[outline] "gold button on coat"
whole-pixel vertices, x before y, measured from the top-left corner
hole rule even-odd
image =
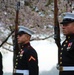
[[[59,54],[62,55],[62,52]]]
[[[16,65],[18,64],[17,62]]]
[[[62,62],[59,63],[62,64]]]
[[[67,43],[68,43],[68,41],[64,41]]]
[[[63,48],[60,49],[63,50]]]
[[[62,59],[62,57],[59,58]]]
[[[66,46],[66,44],[63,45]]]

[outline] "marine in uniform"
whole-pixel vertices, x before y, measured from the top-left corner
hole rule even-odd
[[[60,59],[59,57],[60,61],[60,65],[59,69],[60,71],[59,75],[74,75],[74,14],[72,13],[68,13],[70,12],[66,13],[65,14],[65,15],[62,22],[61,21],[63,34],[67,37],[66,38],[65,40],[62,44],[62,46],[60,52]]]
[[[3,68],[2,59],[2,55],[0,51],[0,75],[3,75]]]
[[[20,45],[21,48],[17,55],[16,60],[15,66],[14,69],[14,75],[39,75],[39,71],[38,62],[38,58],[36,50],[30,45],[30,40],[31,36],[33,33],[31,30],[23,26],[19,26],[18,37],[17,35],[18,42],[21,46]]]

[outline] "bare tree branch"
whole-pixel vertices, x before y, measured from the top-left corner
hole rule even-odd
[[[2,48],[8,51],[13,52],[13,51],[8,48],[7,48],[3,46],[2,47]]]

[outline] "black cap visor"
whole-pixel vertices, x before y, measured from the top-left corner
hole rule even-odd
[[[65,21],[60,23],[61,24],[68,24],[74,22],[74,21],[70,22],[69,21]]]
[[[23,31],[19,31],[17,34],[17,35],[22,36],[23,34],[27,34],[27,33]]]
[[[59,24],[68,24],[74,22],[74,20],[72,19],[65,19]]]

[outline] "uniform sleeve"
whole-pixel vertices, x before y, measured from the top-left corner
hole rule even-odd
[[[2,54],[0,52],[0,75],[3,75],[3,70],[2,59]]]
[[[28,53],[28,65],[29,71],[29,75],[39,75],[39,74],[38,61],[37,53],[33,50],[30,50]]]

